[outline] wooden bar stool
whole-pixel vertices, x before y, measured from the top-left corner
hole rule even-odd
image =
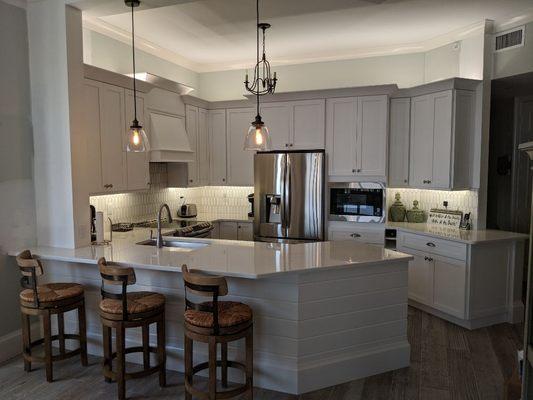
[[[86,322],[85,315],[84,290],[81,285],[74,283],[58,283],[38,284],[37,277],[43,275],[44,271],[40,260],[34,258],[29,250],[25,250],[16,257],[22,276],[21,285],[23,289],[20,294],[20,300],[22,319],[23,354],[25,371],[31,372],[31,362],[45,362],[46,378],[48,382],[53,382],[53,362],[63,360],[80,354],[82,366],[88,366],[87,355]],[[64,313],[76,309],[78,314],[79,334],[66,334],[64,324]],[[35,341],[31,340],[30,316],[40,316],[43,322],[44,337]],[[67,352],[65,345],[65,339],[79,340],[79,348]],[[51,315],[57,315],[58,335],[52,335],[51,320]],[[44,344],[44,357],[32,354],[35,348]],[[59,341],[59,354],[54,355],[52,349],[52,341]]]
[[[183,264],[182,273],[184,282],[185,300],[184,326],[185,354],[185,400],[191,400],[193,395],[200,399],[214,400],[219,399],[228,399],[244,393],[249,399],[253,399],[253,314],[251,308],[243,303],[218,301],[218,297],[228,295],[227,283],[225,277],[209,276],[191,272]],[[221,381],[223,389],[228,387],[228,380],[227,375],[228,367],[242,370],[245,374],[245,383],[231,390],[217,391],[217,367],[221,367]],[[235,341],[245,337],[245,364],[234,361],[228,361],[228,342]],[[208,344],[209,352],[209,361],[193,366],[193,341],[200,341]],[[193,382],[193,375],[205,369],[209,370],[208,392],[204,392],[194,387]],[[189,300],[187,296],[188,292],[197,296],[210,297],[211,301],[198,304]],[[217,343],[221,343],[221,359],[217,360]]]
[[[100,314],[103,327],[103,341],[104,353],[103,372],[106,382],[116,381],[118,388],[118,398],[122,400],[126,398],[125,380],[140,378],[159,372],[159,383],[162,388],[166,385],[165,316],[165,297],[161,294],[153,292],[133,292],[127,293],[127,286],[137,283],[134,269],[116,266],[106,262],[105,258],[99,258],[98,263],[102,281],[100,309]],[[126,348],[125,343],[125,329],[135,327],[142,327],[142,346]],[[125,355],[137,352],[143,352],[143,369],[140,371],[128,373],[125,366],[126,361]],[[153,323],[157,323],[157,347],[150,346],[149,339],[149,326]],[[121,293],[112,293],[105,290],[105,285],[121,285]],[[116,329],[116,351],[112,352],[112,328]],[[157,357],[157,365],[150,366],[150,353],[155,353]],[[116,359],[116,371],[113,371],[112,365],[113,359]]]

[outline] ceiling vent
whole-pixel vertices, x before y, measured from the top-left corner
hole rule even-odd
[[[494,51],[497,52],[514,48],[519,47],[524,45],[525,26],[521,26],[513,29],[495,34],[495,44]]]

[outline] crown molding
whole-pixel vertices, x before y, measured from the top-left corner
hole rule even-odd
[[[1,1],[9,5],[15,6],[19,8],[26,9],[27,9],[27,0],[0,0]]]
[[[523,13],[504,19],[500,20],[496,20],[494,24],[494,32],[496,33],[508,30],[528,23],[533,21],[533,8],[530,8]]]

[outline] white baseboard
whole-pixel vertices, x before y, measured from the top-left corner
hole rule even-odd
[[[22,333],[21,328],[17,330],[9,333],[1,337],[0,338],[0,362],[4,362],[21,354],[22,352]],[[31,331],[32,341],[36,338],[40,337],[40,323],[34,323],[31,327]]]

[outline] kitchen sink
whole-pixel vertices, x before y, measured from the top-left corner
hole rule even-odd
[[[203,248],[209,245],[208,243],[196,242],[191,242],[172,240],[163,240],[163,247],[176,248],[190,249],[190,250]],[[150,239],[136,243],[139,245],[154,246],[158,245],[155,239]]]

